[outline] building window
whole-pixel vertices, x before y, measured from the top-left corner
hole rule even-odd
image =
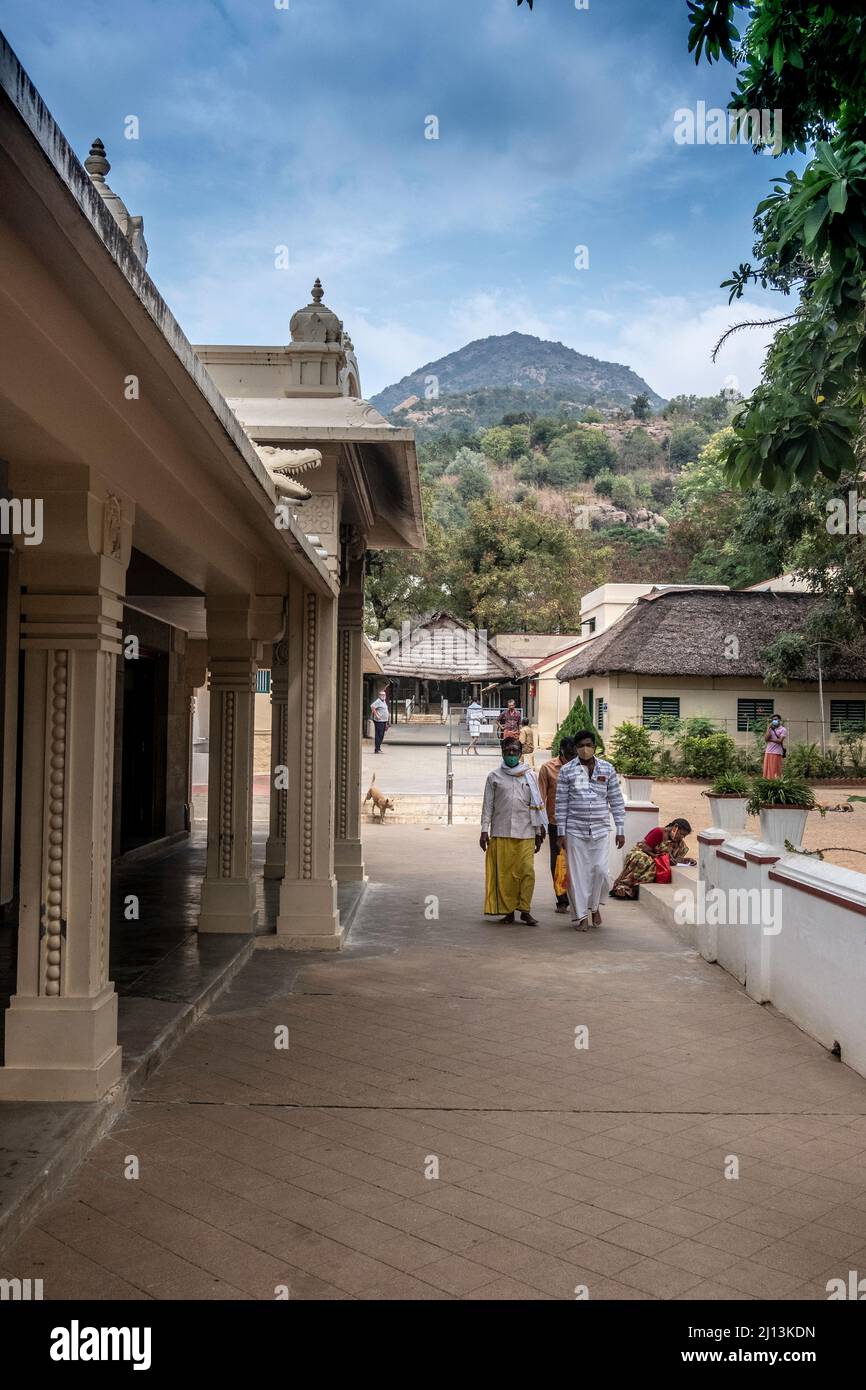
[[[596,728],[599,733],[602,733],[604,729],[604,700],[599,696],[596,700]]]
[[[737,731],[742,732],[748,732],[752,730],[762,721],[774,716],[774,699],[737,699]]]
[[[595,633],[596,629],[597,619],[594,617],[581,621],[581,626],[587,629],[586,635],[591,635]]]
[[[261,694],[266,694],[270,693],[271,683],[271,674],[270,670],[257,670],[256,677],[255,692]]]
[[[851,731],[862,732],[866,731],[866,701],[860,700],[830,700],[830,724],[831,732],[840,732]]]
[[[680,697],[643,697],[642,704],[642,721],[645,728],[658,729],[663,716],[667,716],[677,720],[680,718]]]

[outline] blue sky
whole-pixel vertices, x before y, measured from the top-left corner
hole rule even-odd
[[[134,213],[143,214],[153,277],[192,342],[285,342],[292,311],[307,301],[316,274],[355,342],[365,395],[472,339],[517,329],[633,366],[660,394],[716,391],[732,376],[745,391],[757,383],[766,335],[738,333],[715,366],[709,361],[712,344],[733,319],[781,312],[779,301],[759,292],[732,311],[718,282],[751,253],[751,215],[774,175],[790,167],[741,145],[677,145],[673,113],[682,106],[724,106],[733,83],[729,66],[697,67],[687,53],[686,0],[590,0],[589,10],[576,10],[571,0],[537,0],[533,13],[509,0],[286,0],[155,0],[5,0],[4,31],[70,142],[83,159],[94,136],[102,137],[113,167],[108,180]],[[289,246],[289,269],[275,269],[275,247]],[[425,118],[438,117],[439,139],[425,139]],[[573,265],[578,244],[589,250],[589,269]],[[129,115],[139,119],[139,139],[123,137]]]

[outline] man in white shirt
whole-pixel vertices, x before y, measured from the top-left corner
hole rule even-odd
[[[593,927],[601,926],[600,900],[608,887],[609,838],[611,815],[615,823],[617,848],[624,845],[625,802],[613,764],[595,755],[596,739],[592,730],[582,730],[574,736],[576,757],[562,767],[557,783],[555,807],[559,846],[566,849],[569,874],[569,897],[572,909],[572,926],[579,931],[588,931],[590,913]]]
[[[386,692],[383,688],[379,693],[378,698],[371,703],[371,712],[374,723],[375,737],[375,743],[374,752],[379,755],[381,747],[389,722],[389,711],[386,699]]]

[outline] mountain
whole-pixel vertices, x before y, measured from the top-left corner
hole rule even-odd
[[[565,345],[514,332],[476,340],[436,361],[423,366],[371,398],[373,406],[395,420],[437,431],[445,429],[475,429],[496,423],[504,413],[527,410],[540,414],[578,413],[590,403],[603,411],[629,405],[637,394],[645,392],[656,409],[665,403],[631,368],[584,355]],[[438,396],[431,393],[438,382]]]

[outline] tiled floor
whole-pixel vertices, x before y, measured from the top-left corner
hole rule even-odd
[[[592,1299],[823,1299],[828,1279],[866,1270],[866,1082],[642,914],[638,904],[609,905],[601,931],[577,935],[550,908],[551,893],[538,857],[537,929],[496,927],[479,916],[482,864],[475,830],[392,825],[367,833],[370,886],[345,952],[328,958],[260,952],[142,1092],[65,1192],[3,1261],[2,1275],[43,1278],[46,1298],[359,1298],[574,1299],[584,1288]]]

